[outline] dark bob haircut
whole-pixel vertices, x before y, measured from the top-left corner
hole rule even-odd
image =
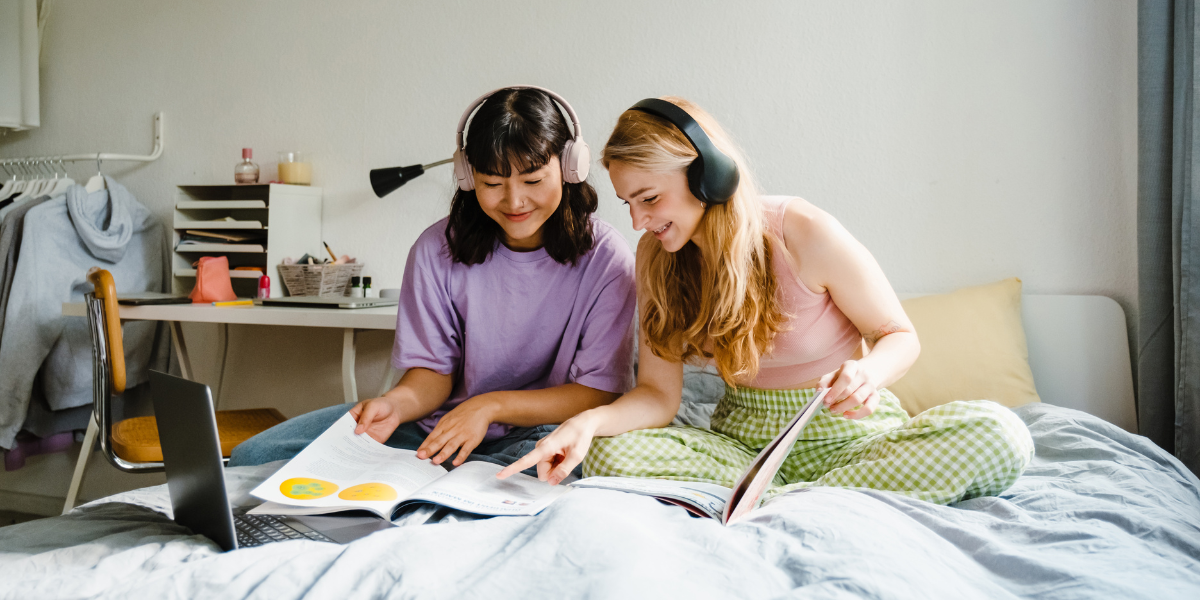
[[[508,178],[515,167],[519,173],[529,172],[545,166],[554,157],[559,155],[566,142],[574,137],[572,128],[551,98],[541,90],[508,88],[494,93],[479,108],[470,122],[465,141],[465,155],[476,172]],[[559,207],[542,227],[543,245],[550,257],[562,264],[576,264],[578,258],[592,249],[595,242],[589,216],[598,208],[598,196],[591,184],[585,181],[577,184],[564,183]],[[468,265],[484,263],[503,236],[503,230],[480,206],[475,192],[458,189],[453,197],[446,234],[450,254],[453,261]]]

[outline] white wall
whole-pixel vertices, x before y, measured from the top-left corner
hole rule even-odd
[[[300,149],[315,153],[314,180],[326,190],[324,236],[334,250],[363,258],[377,288],[398,286],[408,246],[424,228],[446,214],[451,190],[449,169],[443,166],[381,201],[370,192],[369,168],[428,162],[451,155],[455,122],[466,104],[486,90],[517,82],[544,85],[571,99],[597,154],[620,111],[642,97],[672,94],[692,98],[716,116],[744,147],[766,192],[803,196],[834,214],[871,249],[899,291],[941,291],[1017,275],[1031,292],[1111,295],[1135,318],[1136,3],[1091,1],[749,2],[413,2],[58,0],[42,46],[42,128],[0,138],[0,156],[99,151],[148,152],[153,112],[166,112],[166,149],[160,161],[144,166],[105,164],[148,207],[167,220],[175,184],[230,182],[240,147],[251,146],[269,178],[277,150]],[[238,405],[268,400],[290,413],[338,401],[338,333],[247,328],[234,331],[225,397]],[[600,216],[637,239],[601,168],[591,176],[601,195]],[[363,392],[375,388],[389,339],[370,340],[359,378]],[[213,328],[195,327],[200,377],[213,380]],[[89,176],[95,166],[81,163],[71,170],[77,178]]]

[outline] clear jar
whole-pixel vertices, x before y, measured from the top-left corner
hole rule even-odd
[[[278,180],[283,183],[297,185],[311,185],[312,177],[311,164],[304,155],[298,152],[279,152],[278,157]]]

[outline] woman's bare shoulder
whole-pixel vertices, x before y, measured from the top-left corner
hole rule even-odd
[[[810,202],[801,198],[794,198],[788,202],[784,208],[783,230],[784,234],[784,242],[790,252],[798,259],[841,247],[845,244],[854,241],[849,233],[836,218],[824,210]]]

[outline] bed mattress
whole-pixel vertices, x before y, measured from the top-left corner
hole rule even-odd
[[[0,528],[0,598],[179,597],[262,598],[628,598],[651,597],[724,598],[914,598],[1200,598],[1200,480],[1151,442],[1082,412],[1038,403],[1015,410],[1033,432],[1037,455],[1025,474],[1001,497],[976,499],[941,507],[886,492],[844,489],[814,489],[788,494],[764,506],[749,520],[727,528],[648,498],[600,490],[575,490],[536,517],[477,519],[431,509],[406,517],[400,526],[343,546],[298,540],[224,553],[205,538],[190,535],[170,520],[166,486],[142,489],[90,503],[64,516]],[[272,471],[270,466],[228,469],[230,495],[236,503],[249,501],[246,492]]]

